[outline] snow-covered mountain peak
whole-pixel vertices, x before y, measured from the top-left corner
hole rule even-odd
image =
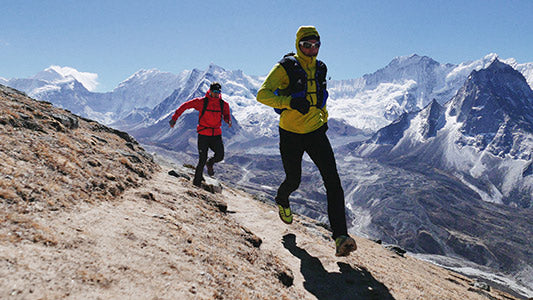
[[[486,63],[488,62],[492,63],[495,60],[499,59],[499,55],[496,53],[490,53],[486,55],[481,59]]]
[[[378,131],[371,139],[357,148],[359,155],[375,157],[384,161],[394,161],[407,164],[417,161],[460,174],[462,180],[479,191],[480,198],[490,202],[509,203],[523,207],[531,206],[532,181],[528,173],[533,145],[533,93],[522,74],[494,56],[488,56],[483,63],[490,63],[486,68],[472,71],[454,97],[442,107],[435,100],[419,112],[404,114],[392,123]]]
[[[209,73],[213,74],[218,73],[225,73],[226,71],[225,69],[213,63],[210,63],[206,72]]]
[[[236,89],[248,88],[249,84],[248,83],[243,86],[234,86],[236,85],[231,83],[246,81],[250,81],[250,78],[244,78],[242,70],[227,70],[215,64],[211,63],[208,67],[204,72],[204,76],[205,80],[209,83],[213,81],[217,81],[221,83],[226,83],[222,87],[223,92],[228,92],[230,89],[232,93]],[[228,86],[228,83],[232,84],[232,87]]]
[[[510,73],[516,73],[517,75],[521,75],[520,73],[515,70],[509,64],[502,62],[497,56],[490,64],[486,69],[487,70],[494,72],[504,71]]]
[[[533,125],[533,117],[531,113],[533,109],[533,93],[523,75],[509,66],[496,59],[487,68],[472,72],[463,86],[450,102],[449,111],[450,116],[458,116],[457,120],[464,123],[461,127],[462,132],[468,136],[478,136],[484,139],[497,135],[499,130],[504,127],[524,130],[530,132]],[[480,149],[484,149],[487,143],[480,143]],[[510,152],[506,149],[504,153]]]
[[[169,83],[173,83],[175,89],[177,86],[174,84],[181,78],[182,78],[184,73],[189,71],[185,71],[180,74],[175,74],[168,72],[161,71],[157,69],[153,68],[154,69],[142,69],[136,72],[129,77],[125,80],[121,82],[115,90],[116,91],[118,90],[131,88],[137,86],[145,86],[149,85],[154,88],[158,85],[168,86]]]
[[[497,58],[495,58],[488,67],[480,70],[474,70],[468,78],[465,85],[469,82],[472,82],[478,85],[491,85],[494,93],[505,97],[509,94],[515,94],[519,93],[523,94],[524,98],[530,97],[531,93],[531,90],[523,74],[514,69],[513,67],[501,61]]]
[[[51,67],[48,68],[36,74],[33,78],[34,79],[41,80],[49,82],[53,82],[64,79],[65,78]]]
[[[400,56],[395,58],[385,67],[372,74],[368,74],[364,76],[366,80],[367,85],[371,84],[375,81],[379,81],[385,79],[392,83],[394,77],[396,80],[415,79],[423,70],[429,71],[431,68],[439,65],[439,63],[432,59],[426,56],[422,56],[415,54],[407,56]]]
[[[400,56],[396,57],[388,64],[386,68],[389,67],[406,67],[410,65],[417,64],[438,64],[438,62],[427,56],[421,56],[417,54],[411,54],[413,55],[404,56]]]
[[[474,70],[478,71],[479,70],[487,68],[487,67],[500,57],[495,53],[491,53],[478,60],[466,62],[460,64],[454,68],[451,72],[446,75],[446,81],[452,82],[458,78],[459,80],[463,80]]]
[[[445,87],[444,76],[453,69],[454,65],[443,65],[428,57],[414,54],[409,56],[396,57],[385,67],[371,74],[364,75],[365,85],[365,89],[372,89],[376,88],[382,83],[404,84],[408,81],[414,81],[419,86],[425,87],[418,91],[416,97],[418,100],[417,106],[421,108],[437,95],[430,96],[434,89],[441,90]]]
[[[81,83],[86,89],[90,91],[94,91],[98,84],[98,75],[94,73],[85,72],[81,72],[73,68],[69,67],[64,67],[53,65],[36,74],[32,79],[42,80],[51,83],[59,83],[67,81],[75,80]]]
[[[133,80],[146,80],[146,79],[157,75],[166,72],[163,72],[155,68],[151,68],[153,69],[141,69],[130,76],[130,77],[123,81],[124,82],[130,81]]]

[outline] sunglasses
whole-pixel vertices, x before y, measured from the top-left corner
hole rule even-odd
[[[308,41],[301,41],[300,40],[299,45],[307,49],[314,48],[318,49],[322,43],[319,41],[313,43]]]
[[[219,90],[211,90],[212,93],[221,93],[221,91]]]

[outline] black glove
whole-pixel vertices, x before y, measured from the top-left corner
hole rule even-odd
[[[172,119],[170,119],[169,123],[170,127],[174,127],[174,126],[176,123],[176,121]]]
[[[292,98],[290,102],[290,107],[298,111],[303,115],[307,114],[309,112],[310,104],[305,97],[298,97],[296,98]]]

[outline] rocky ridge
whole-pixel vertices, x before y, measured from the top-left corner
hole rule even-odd
[[[57,210],[84,201],[90,202],[113,199],[118,196],[127,188],[138,186],[141,180],[148,179],[153,172],[159,168],[151,156],[128,134],[75,115],[67,111],[57,108],[46,102],[36,101],[17,91],[0,85],[0,124],[2,128],[1,156],[2,164],[2,180],[0,186],[0,197],[5,200],[3,205],[10,205],[18,207],[17,211],[23,212],[30,207],[33,211],[46,210]]]

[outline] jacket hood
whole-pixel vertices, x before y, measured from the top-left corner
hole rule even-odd
[[[305,56],[301,50],[300,49],[299,44],[300,40],[306,37],[311,36],[316,36],[320,37],[319,33],[318,32],[314,26],[300,26],[297,31],[296,36],[296,40],[295,45],[297,53],[297,56],[308,63],[314,63],[316,59],[316,57],[311,57]]]

